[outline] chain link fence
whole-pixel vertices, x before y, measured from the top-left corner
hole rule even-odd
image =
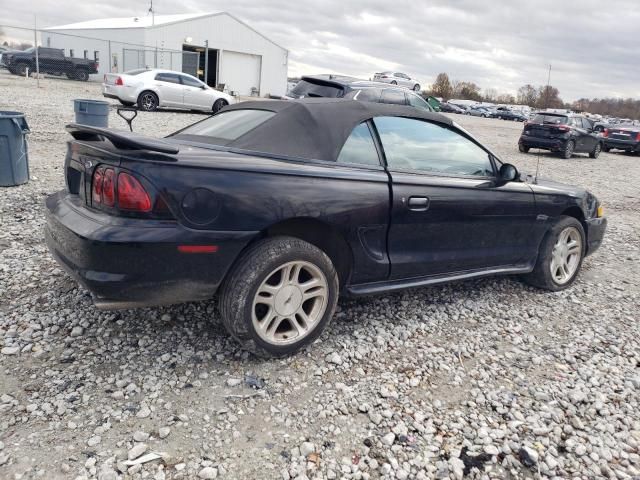
[[[78,81],[102,81],[104,73],[119,73],[136,69],[158,68],[183,72],[196,76],[202,76],[200,53],[196,52],[169,49],[162,46],[153,46],[73,33],[66,31],[18,27],[0,24],[0,68],[12,75],[41,78],[44,76],[61,78]]]

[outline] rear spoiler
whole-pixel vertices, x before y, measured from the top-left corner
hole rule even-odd
[[[66,125],[66,130],[77,140],[92,141],[108,139],[116,148],[128,150],[144,150],[168,154],[176,154],[180,151],[178,147],[163,140],[131,133],[126,131],[95,127],[74,123]]]

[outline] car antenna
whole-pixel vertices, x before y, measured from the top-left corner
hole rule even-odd
[[[549,64],[548,75],[547,83],[545,93],[545,112],[548,107],[548,102],[550,90],[550,80],[552,64]],[[540,151],[538,149],[538,153],[536,169],[534,180],[533,184],[537,184],[540,163],[541,157]]]

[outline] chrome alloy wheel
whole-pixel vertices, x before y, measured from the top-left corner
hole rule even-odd
[[[574,227],[566,227],[560,234],[556,243],[553,248],[550,266],[551,274],[553,279],[557,284],[562,285],[570,281],[576,273],[580,263],[582,254],[582,238],[580,232]]]
[[[157,103],[155,95],[151,93],[145,93],[142,97],[142,105],[143,109],[149,111],[154,109],[157,105]]]
[[[262,283],[258,289],[252,304],[252,320],[255,330],[262,340],[273,345],[286,345],[300,340],[313,331],[320,321],[326,311],[329,293],[328,284],[323,272],[312,263],[304,261],[294,261],[283,264],[271,272]]]

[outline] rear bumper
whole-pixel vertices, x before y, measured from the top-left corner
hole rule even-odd
[[[257,232],[224,232],[195,230],[186,228],[175,222],[119,218],[91,210],[83,206],[80,199],[63,191],[46,198],[46,215],[45,238],[50,251],[59,264],[80,283],[91,292],[97,305],[106,308],[125,308],[168,304],[202,300],[212,297],[221,283],[232,264],[244,247],[257,236]],[[178,252],[178,245],[217,245],[217,252],[192,254]]]
[[[127,102],[131,102],[135,103],[137,100],[136,90],[134,88],[125,86],[118,86],[103,84],[103,96],[107,98],[111,98]]]
[[[636,140],[628,140],[605,138],[605,147],[612,149],[616,149],[623,150],[631,152],[640,152],[640,143]]]
[[[587,248],[586,255],[589,255],[595,252],[601,245],[606,229],[607,223],[607,219],[603,217],[603,218],[586,219],[587,232],[586,230],[587,240]]]
[[[556,138],[544,138],[536,137],[525,135],[521,135],[519,143],[526,147],[531,148],[536,148],[549,150],[554,151],[558,151],[563,150],[568,139]]]

